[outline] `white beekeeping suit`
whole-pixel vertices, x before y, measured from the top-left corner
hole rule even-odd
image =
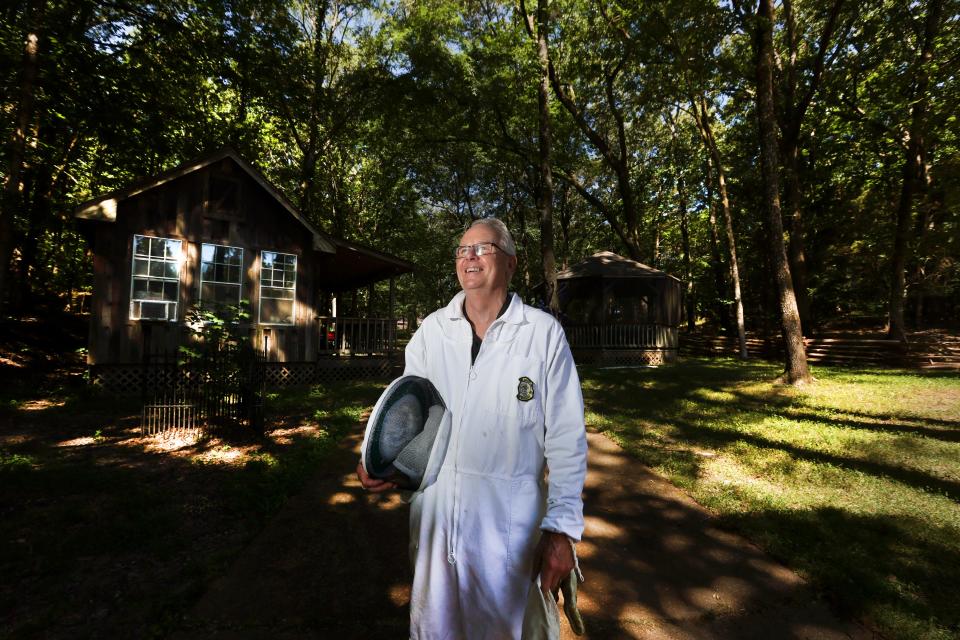
[[[578,376],[561,326],[552,316],[523,304],[514,293],[506,311],[488,327],[475,363],[471,364],[472,329],[463,312],[464,293],[460,293],[444,308],[428,316],[407,347],[405,374],[426,377],[435,385],[453,416],[451,441],[437,481],[412,499],[410,520],[411,556],[415,573],[411,601],[411,638],[418,640],[500,640],[520,637],[523,614],[531,581],[533,552],[542,530],[558,531],[578,542],[583,530],[581,494],[586,471],[586,445],[582,397]]]

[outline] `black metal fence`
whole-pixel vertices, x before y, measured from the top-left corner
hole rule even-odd
[[[264,402],[266,383],[266,359],[263,353],[252,349],[220,348],[208,348],[199,353],[187,352],[152,354],[144,359],[141,379],[143,403],[141,430],[143,434],[185,435],[212,428],[242,428],[262,433],[264,426]]]

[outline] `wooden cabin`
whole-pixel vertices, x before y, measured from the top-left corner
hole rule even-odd
[[[154,354],[175,352],[191,336],[185,320],[190,307],[227,308],[246,301],[250,338],[274,366],[271,383],[312,381],[324,373],[358,366],[370,371],[382,371],[394,351],[396,323],[393,318],[344,318],[335,315],[337,296],[389,278],[392,317],[394,278],[414,270],[411,262],[328,235],[306,220],[260,172],[229,147],[212,154],[80,205],[74,212],[91,247],[94,277],[87,358],[93,381],[121,390]]]
[[[605,250],[557,274],[561,321],[576,362],[584,364],[622,365],[655,365],[674,361],[678,354],[678,335],[682,312],[682,282],[672,275]]]

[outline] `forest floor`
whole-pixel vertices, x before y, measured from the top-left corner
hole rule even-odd
[[[871,637],[865,628],[879,628],[890,638],[949,638],[959,632],[954,585],[960,580],[960,377],[819,368],[817,385],[800,392],[770,384],[776,366],[696,359],[674,367],[583,371],[592,471],[585,491],[587,530],[580,548],[587,580],[580,594],[590,638]],[[82,365],[65,326],[62,346],[46,356],[25,334],[4,333],[0,354],[0,535],[0,637],[284,637],[403,638],[409,592],[405,512],[397,498],[363,495],[352,474],[363,417],[382,389],[383,380],[286,391],[269,397],[270,424],[265,437],[212,435],[198,439],[144,438],[139,433],[139,404],[94,395],[82,383]]]
[[[269,396],[267,410],[273,418],[264,437],[241,433],[161,438],[141,436],[139,398],[120,399],[97,393],[85,385],[82,346],[85,336],[84,324],[58,318],[55,323],[39,320],[4,324],[0,333],[0,576],[0,638],[166,637],[214,578],[223,573],[293,494],[298,494],[329,458],[345,433],[354,428],[383,388],[383,381],[345,383],[334,388],[293,390]]]

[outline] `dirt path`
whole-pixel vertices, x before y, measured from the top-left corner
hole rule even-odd
[[[578,551],[587,582],[581,586],[580,601],[589,639],[613,638],[705,640],[798,638],[829,640],[873,638],[863,627],[836,619],[822,603],[811,601],[800,578],[740,537],[718,529],[709,515],[686,495],[639,464],[602,435],[590,434],[590,471],[585,489],[586,533]],[[397,639],[406,637],[410,574],[407,559],[406,509],[397,496],[365,495],[354,475],[360,436],[347,437],[327,468],[283,509],[223,577],[214,583],[195,607],[184,630],[172,636],[177,640],[208,638],[330,638]],[[563,640],[576,637],[565,626]]]

